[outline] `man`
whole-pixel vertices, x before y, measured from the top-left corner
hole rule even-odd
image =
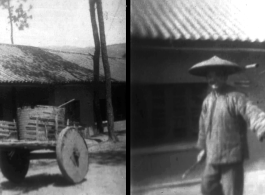
[[[243,162],[248,156],[248,150],[246,132],[248,128],[255,133],[261,142],[265,134],[265,113],[252,103],[245,95],[226,83],[228,76],[241,71],[241,67],[234,63],[215,56],[208,60],[197,64],[190,68],[189,71],[193,75],[206,77],[210,88],[210,92],[205,99],[203,103],[199,123],[199,133],[197,147],[201,150],[197,157],[197,161],[199,162],[206,158],[206,163],[204,172],[202,178],[201,189],[202,195],[242,195],[244,178]]]

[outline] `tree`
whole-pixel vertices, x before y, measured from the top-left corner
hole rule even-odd
[[[103,15],[102,0],[97,0],[97,8],[99,27],[100,36],[101,48],[102,60],[104,69],[106,86],[106,99],[107,109],[108,129],[109,139],[114,142],[118,141],[118,139],[114,132],[114,118],[112,102],[111,87],[111,78],[110,67],[109,65],[107,51],[105,33]]]
[[[24,30],[24,28],[29,28],[28,19],[32,19],[32,15],[28,15],[30,12],[32,8],[32,5],[29,5],[29,7],[25,12],[24,3],[28,0],[17,0],[17,6],[11,5],[11,0],[1,0],[0,3],[0,7],[4,8],[2,9],[7,9],[8,13],[8,17],[10,25],[11,37],[11,43],[14,44],[13,35],[13,23],[17,26],[19,30]]]
[[[93,81],[94,87],[94,93],[93,104],[96,122],[97,124],[97,128],[101,134],[103,131],[102,119],[100,111],[99,94],[99,67],[100,47],[100,42],[99,38],[98,29],[96,21],[95,10],[95,0],[91,0],[89,1],[90,7],[90,11],[91,21],[93,33],[94,40],[95,46],[95,50],[93,58],[94,79],[94,83]]]
[[[104,68],[106,88],[106,100],[107,110],[108,130],[109,140],[115,142],[119,141],[118,140],[118,139],[114,132],[114,117],[112,104],[111,87],[111,80],[110,67],[109,67],[107,51],[105,35],[104,28],[103,13],[102,8],[102,4],[101,0],[89,0],[90,6],[90,12],[93,11],[92,15],[93,19],[91,17],[91,21],[93,20],[92,25],[94,38],[95,45],[99,44],[97,41],[97,36],[95,40],[95,33],[97,33],[97,29],[98,29],[95,18],[95,5],[97,5],[97,11],[99,27],[100,37],[101,50],[103,66]]]

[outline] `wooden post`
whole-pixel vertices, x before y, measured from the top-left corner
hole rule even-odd
[[[95,8],[95,4],[96,6],[95,0],[91,0],[89,1],[90,7],[90,11],[91,21],[93,33],[95,48],[95,50],[93,58],[93,67],[94,75],[93,73],[94,78],[93,85],[94,92],[93,105],[96,123],[97,123],[97,128],[100,133],[103,133],[102,119],[100,110],[99,95],[99,67],[100,47],[100,43],[99,39],[97,23],[96,24]]]
[[[108,60],[108,56],[107,51],[105,33],[104,26],[103,13],[102,2],[101,0],[97,0],[97,8],[99,27],[100,36],[101,46],[101,51],[103,64],[105,76],[106,88],[106,95],[107,113],[108,125],[109,139],[115,142],[119,140],[118,139],[114,132],[114,118],[112,102],[111,85],[111,77],[110,68]]]

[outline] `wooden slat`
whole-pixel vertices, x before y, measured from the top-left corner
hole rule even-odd
[[[38,123],[39,126],[46,126],[44,125],[49,126],[55,126],[55,123],[50,123],[52,122],[46,123],[47,122],[43,123],[40,121],[39,120],[37,124],[34,120],[34,122],[30,122],[27,124],[31,125],[35,125],[35,127]]]
[[[36,127],[37,125],[37,123],[29,123],[25,126],[34,127]],[[61,128],[65,128],[67,126],[63,125],[60,125],[57,127]],[[46,126],[43,124],[38,124],[38,126],[44,127]],[[55,127],[55,125],[46,125],[48,127]]]
[[[55,119],[39,118],[37,117],[31,117],[28,119],[36,121],[37,120],[47,122],[55,122]],[[61,123],[64,121],[59,119],[58,118],[58,122]]]
[[[9,121],[0,121],[0,124],[13,125],[16,123]]]
[[[37,118],[31,118],[27,121],[32,121],[33,122],[37,121],[44,122],[48,122],[55,123],[55,119],[48,119],[42,118],[44,119],[38,118],[38,121]]]
[[[42,133],[28,132],[25,132],[24,134],[24,138],[26,136],[36,136],[34,137],[39,136],[45,136],[46,134],[44,132]]]
[[[52,123],[43,123],[39,122],[38,125],[41,126],[46,126],[44,125],[49,126],[55,126],[55,123],[50,124]],[[34,122],[36,121],[33,122],[25,123],[24,124],[35,126],[38,124]],[[66,126],[61,124],[60,124],[59,126]]]
[[[26,126],[26,128],[24,129],[29,130],[46,130],[46,129],[51,131],[55,131],[55,128],[50,126],[45,126],[47,127],[43,126],[37,126],[39,127],[30,126]]]
[[[35,135],[34,137],[32,136],[24,136],[25,141],[26,140],[30,140],[34,141],[37,140]]]
[[[51,112],[47,112],[43,111],[44,114],[49,114],[50,115],[54,113]]]
[[[7,128],[16,128],[16,126],[14,125],[8,125],[0,124],[0,127]]]
[[[7,128],[10,129],[17,129],[17,126],[13,125],[15,126],[7,125],[9,126],[1,125],[0,126],[1,127]]]
[[[36,131],[37,127],[34,127],[26,126],[25,129],[31,131]]]
[[[20,126],[26,126],[24,125],[29,126],[35,127],[36,125],[36,123],[21,123]]]
[[[24,135],[24,137],[31,136],[37,137],[35,136],[38,134],[35,133],[25,132]]]
[[[46,135],[45,131],[40,131],[42,132],[25,132],[25,135],[39,135],[37,136],[41,135],[45,136]]]
[[[34,130],[24,130],[20,132],[26,133],[27,132],[32,133],[36,132],[35,133],[38,131]],[[43,130],[43,132],[44,132],[44,131]]]
[[[36,135],[38,133],[36,132],[27,131],[25,134],[26,135]]]
[[[1,130],[0,128],[0,133],[5,134],[9,134],[9,133],[8,129],[7,131],[5,130]]]
[[[46,118],[42,117],[37,117],[34,116],[30,117],[22,117],[18,118],[21,119],[19,120],[23,122],[24,121],[37,121],[35,120],[43,121],[47,121],[54,122],[55,120],[54,116],[53,118],[52,118],[48,116]],[[59,118],[58,121],[63,122],[64,122],[64,119],[63,118]]]
[[[0,128],[0,131],[7,132],[9,132],[9,129],[6,129]]]
[[[26,131],[25,134],[36,135],[41,135],[39,134],[44,135],[47,133],[44,131],[38,131],[40,132],[32,131]],[[48,132],[48,135],[55,135],[55,132]]]
[[[45,124],[39,123],[35,123],[29,122],[31,123],[27,123],[26,126],[30,126],[34,127],[38,125],[39,126],[46,126],[44,125],[49,126],[56,126],[53,124]]]
[[[46,131],[42,131],[44,130],[40,131],[24,131],[24,133],[37,134],[46,134]]]
[[[6,127],[11,126],[17,126],[15,124],[11,124],[3,123],[0,122],[0,126],[8,126]]]
[[[41,138],[46,138],[44,139],[40,139],[42,140],[46,140],[48,139],[44,136],[38,136],[34,135],[36,136],[30,135],[26,134],[28,135],[23,136],[26,138],[24,139],[38,140]]]
[[[9,129],[18,129],[14,126],[9,126],[1,125],[0,123],[0,128]]]
[[[46,149],[44,148],[50,149],[54,149],[56,145],[56,141],[40,141],[20,140],[16,141],[6,140],[2,140],[0,143],[0,148],[2,149],[7,148],[21,148],[38,149]]]

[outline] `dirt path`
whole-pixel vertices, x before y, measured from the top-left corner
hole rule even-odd
[[[168,186],[165,188],[155,188],[151,189],[147,188],[139,191],[140,190],[131,193],[131,194],[136,195],[155,195],[159,194],[164,195],[162,194],[171,195],[183,195],[181,194],[190,195],[196,195],[200,194],[200,184],[194,184],[190,183],[190,184],[180,186],[176,186],[172,185],[173,186]],[[265,184],[264,186],[265,178],[265,173],[264,169],[259,171],[255,171],[249,172],[245,174],[244,189],[244,195],[261,195],[265,194]]]
[[[108,142],[99,144],[98,146],[89,147],[90,157],[89,171],[84,181],[77,185],[70,185],[66,182],[61,173],[57,164],[56,160],[37,160],[32,161],[27,175],[24,181],[18,185],[11,183],[0,173],[0,179],[3,191],[2,195],[16,195],[20,194],[35,195],[58,195],[95,195],[99,194],[118,195],[122,195],[126,194],[126,135],[121,135],[120,137],[121,142],[114,144]]]

